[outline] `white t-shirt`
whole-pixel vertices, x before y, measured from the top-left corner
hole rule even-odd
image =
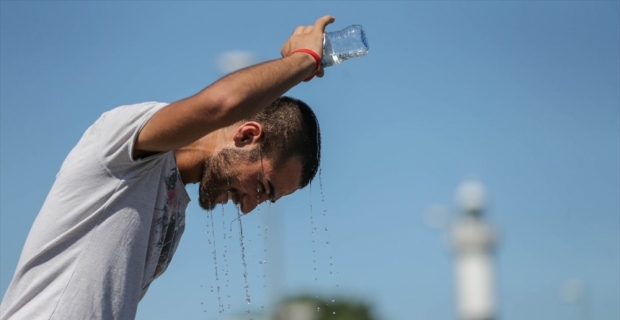
[[[181,180],[173,152],[163,153],[137,160],[132,159],[132,149],[138,133],[150,117],[167,104],[150,102],[116,108],[103,114],[86,132],[64,161],[51,190],[31,229],[25,244],[13,279],[0,306],[0,319],[30,320],[41,319],[75,320],[96,319],[134,319],[138,303],[153,280],[165,271],[174,253],[185,226],[185,210],[190,199]]]

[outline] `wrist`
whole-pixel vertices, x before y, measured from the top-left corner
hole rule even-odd
[[[296,53],[303,53],[296,56],[302,56],[306,57],[304,61],[311,62],[312,70],[313,70],[310,76],[303,80],[307,82],[311,80],[316,74],[320,69],[321,65],[321,59],[319,55],[314,51],[310,49],[304,48],[302,48],[291,51],[289,54],[289,57]]]

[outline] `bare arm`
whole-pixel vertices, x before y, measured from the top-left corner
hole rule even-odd
[[[297,48],[310,48],[322,56],[322,39],[325,26],[335,20],[332,16],[325,16],[318,19],[314,26],[298,27],[282,48],[283,58],[266,62],[240,70],[220,79],[193,96],[174,102],[155,113],[139,134],[134,150],[134,156],[149,152],[163,152],[177,149],[193,142],[213,131],[232,124],[260,111],[290,89],[312,74],[315,67],[315,60],[311,55],[303,53],[287,54]],[[316,76],[322,76],[322,71]]]

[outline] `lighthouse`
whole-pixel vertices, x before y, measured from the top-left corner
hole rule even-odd
[[[455,274],[457,313],[460,320],[496,320],[496,303],[493,261],[494,250],[497,241],[495,231],[484,219],[484,215],[486,200],[486,193],[484,185],[478,181],[469,181],[460,185],[457,190],[457,201],[461,210],[461,213],[450,230],[450,238],[455,257]]]

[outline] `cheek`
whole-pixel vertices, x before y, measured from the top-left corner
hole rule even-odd
[[[239,184],[238,186],[239,190],[245,193],[247,193],[252,194],[256,192],[257,186],[256,179],[252,180],[248,179],[242,179]]]

